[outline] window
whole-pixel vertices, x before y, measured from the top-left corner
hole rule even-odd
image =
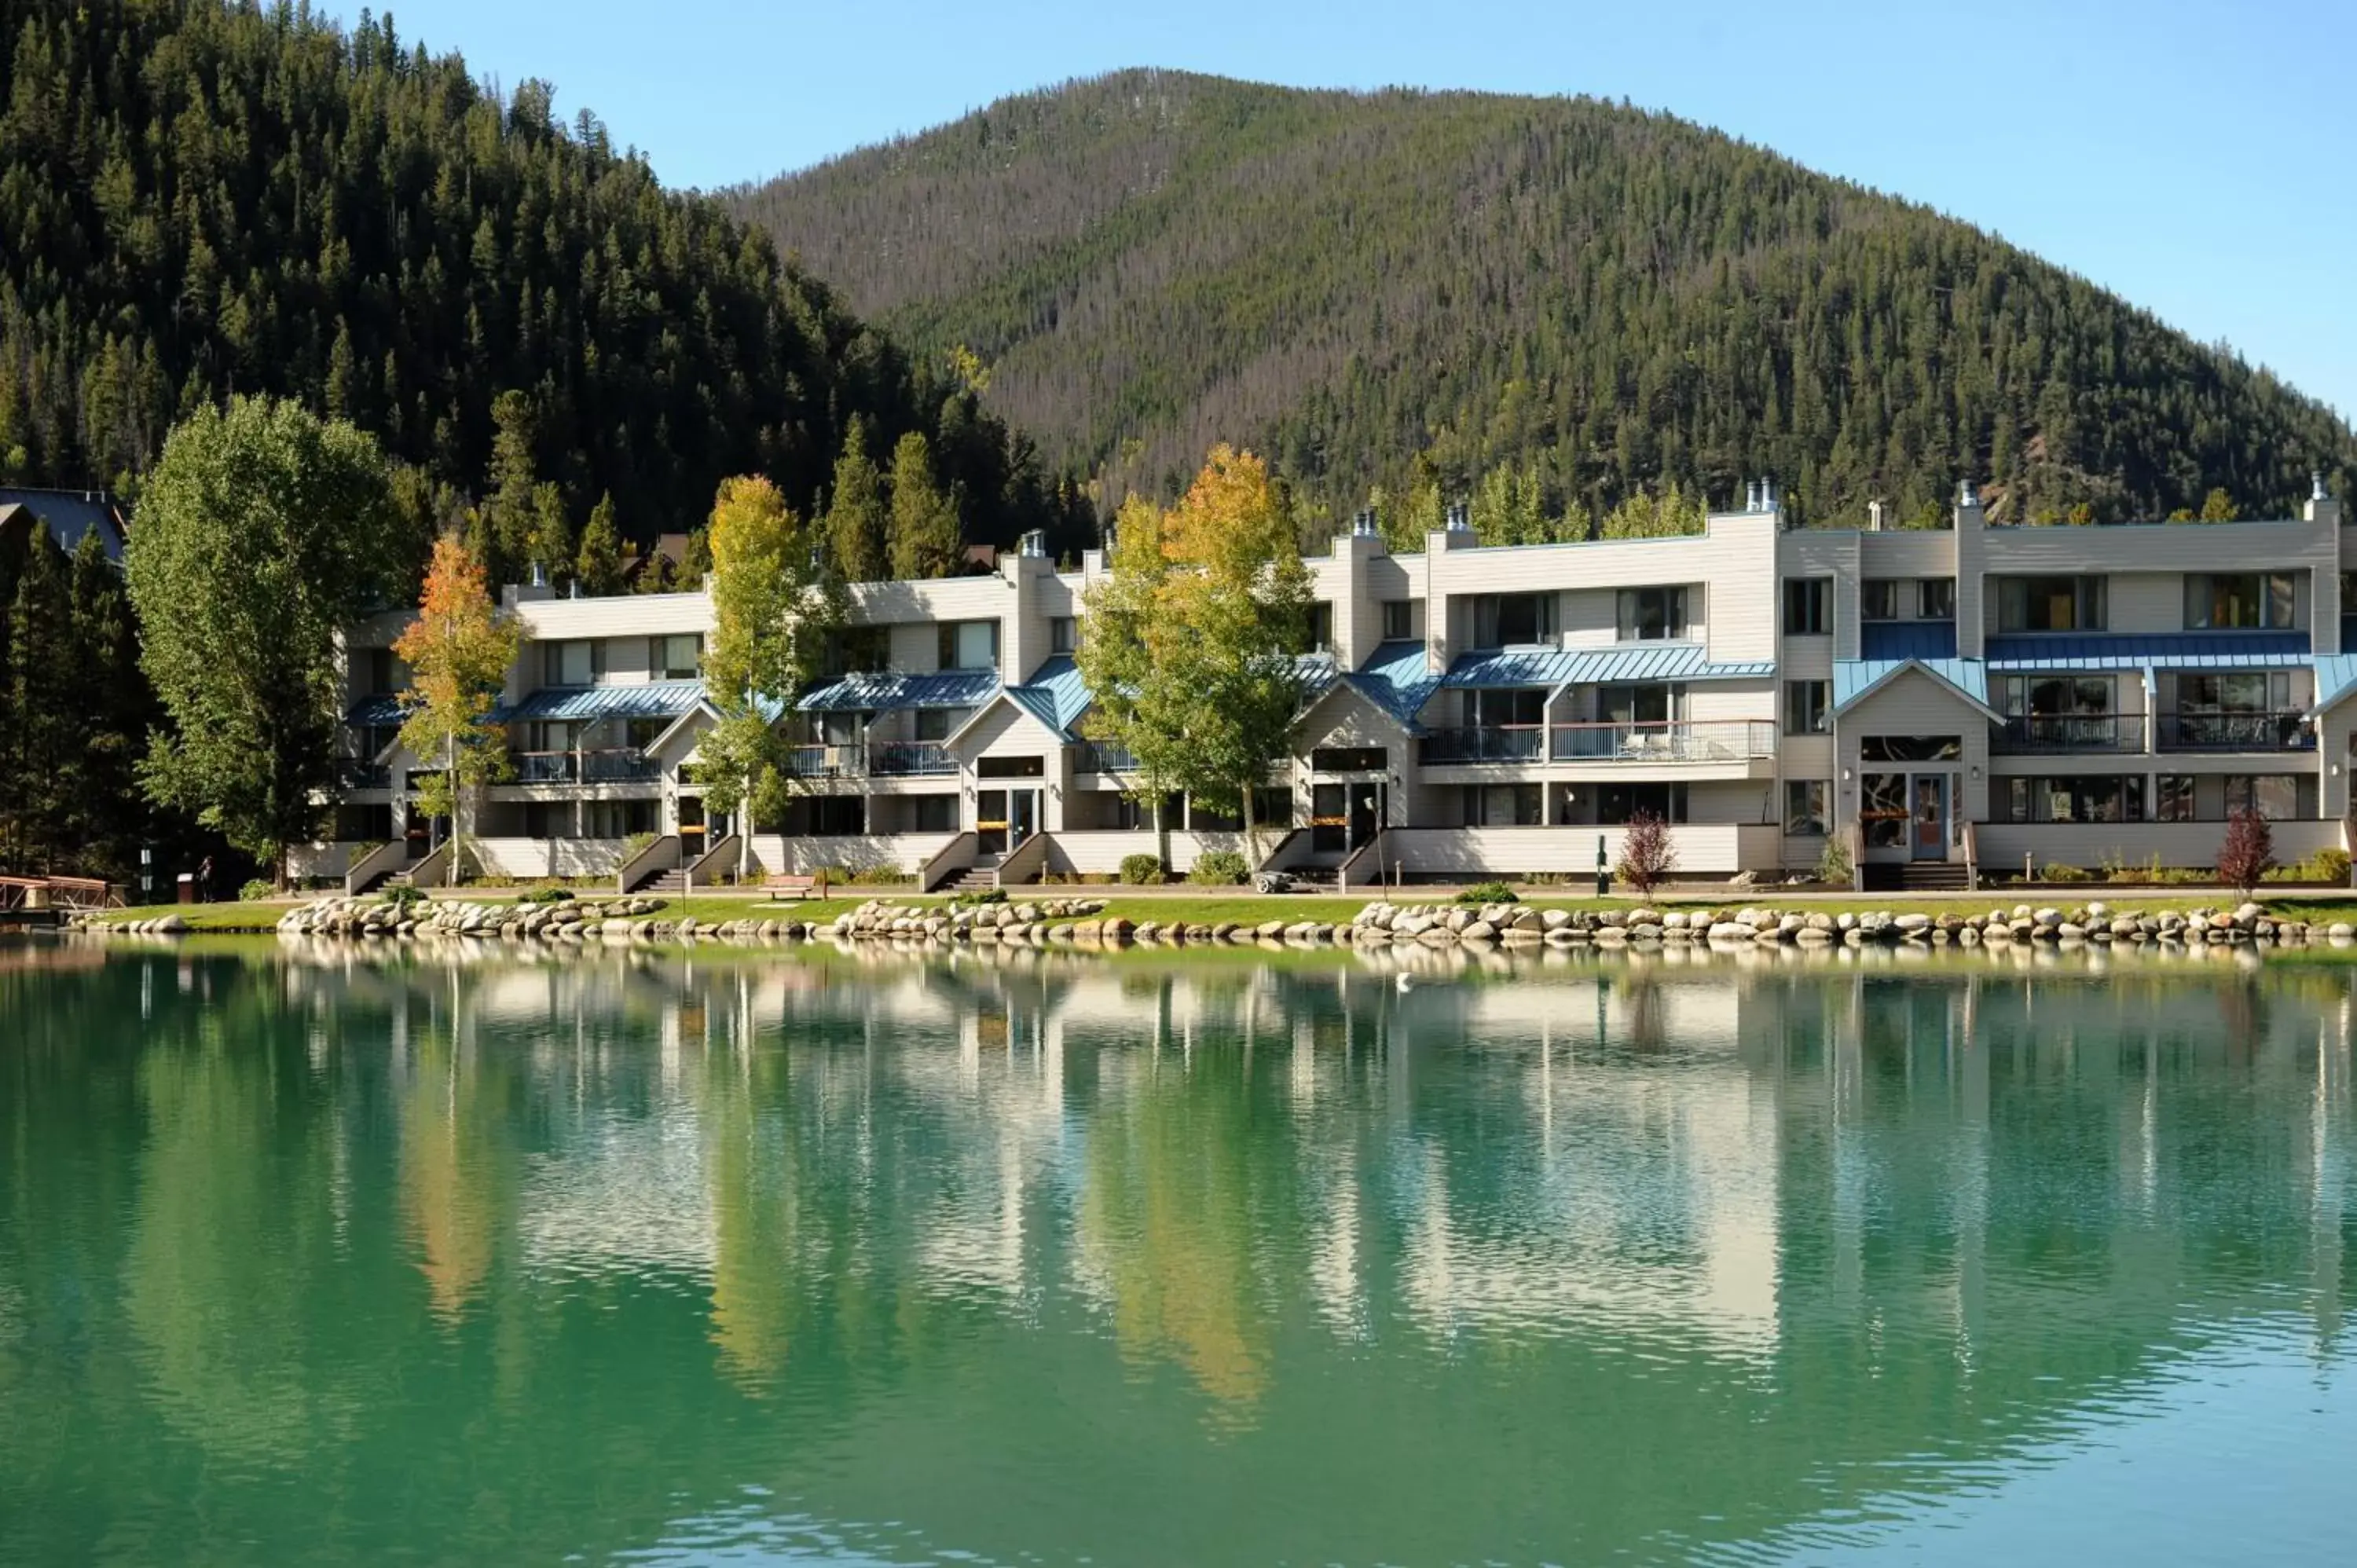
[[[1014,757],[985,757],[976,763],[976,776],[981,779],[1036,779],[1044,777],[1044,758],[1038,755]]]
[[[888,628],[880,625],[842,628],[830,638],[825,660],[827,672],[834,675],[886,671],[890,666]]]
[[[1322,773],[1384,772],[1387,768],[1387,749],[1380,747],[1322,747],[1312,750],[1311,764],[1313,771]]]
[[[388,647],[366,650],[366,694],[382,695],[396,693],[405,688],[407,671]]]
[[[1288,830],[1294,825],[1295,802],[1292,789],[1283,786],[1269,786],[1254,789],[1253,796],[1253,805],[1255,823],[1259,826]]]
[[[2134,823],[2144,820],[2145,780],[2142,775],[2091,775],[2051,778],[2008,778],[1996,781],[2002,789],[1997,803],[2009,822]]]
[[[1915,762],[1954,760],[1962,757],[1961,736],[1867,736],[1860,740],[1860,761],[1874,763]]]
[[[994,670],[998,663],[998,623],[995,619],[944,623],[938,628],[939,668],[956,670]]]
[[[909,831],[923,833],[949,833],[957,832],[959,799],[953,795],[934,794],[908,797]]]
[[[1326,601],[1317,601],[1310,606],[1308,620],[1308,646],[1310,650],[1324,651],[1331,649],[1334,641],[1332,603]]]
[[[2009,716],[2107,715],[2113,711],[2114,678],[2109,676],[2066,676],[2007,675],[1998,678],[1997,692],[2000,711]]]
[[[1625,825],[1637,812],[1646,812],[1674,823],[1687,821],[1687,788],[1683,782],[1668,783],[1626,783],[1603,785],[1597,792],[1597,822],[1603,825]]]
[[[914,717],[914,737],[917,741],[937,743],[945,741],[955,727],[955,722],[964,717],[964,711],[943,708],[917,709]]]
[[[2188,671],[2179,674],[2179,709],[2187,713],[2257,714],[2287,712],[2292,709],[2288,671],[2218,673]]]
[[[1794,736],[1830,733],[1830,682],[1807,680],[1785,682],[1785,734]]]
[[[1543,825],[1543,789],[1537,783],[1489,786],[1468,786],[1464,793],[1465,825],[1469,827],[1526,826]]]
[[[1891,620],[1900,618],[1900,580],[1887,579],[1865,579],[1860,585],[1860,616],[1863,620]]]
[[[1831,579],[1821,577],[1788,579],[1784,591],[1784,631],[1787,636],[1824,635],[1831,632]]]
[[[1413,602],[1406,600],[1383,601],[1382,607],[1382,637],[1387,640],[1413,639],[1416,635],[1414,629]]]
[[[2343,572],[2341,580],[2341,609],[2343,614],[2357,614],[2357,572]]]
[[[1786,805],[1784,832],[1790,837],[1824,837],[1828,832],[1828,803],[1831,784],[1826,779],[1788,780],[1785,785]]]
[[[2264,775],[2227,776],[2224,780],[2224,806],[2228,815],[2253,809],[2270,821],[2290,820],[2298,816],[2299,777],[2289,774]]]
[[[813,836],[858,836],[866,832],[866,800],[858,795],[811,796],[802,802],[807,808],[807,825],[802,831]]]
[[[1472,645],[1478,648],[1497,648],[1546,643],[1556,638],[1556,594],[1512,594],[1478,596],[1473,602]]]
[[[543,684],[554,686],[587,686],[595,683],[606,673],[605,644],[593,640],[547,641],[542,645],[544,660]]]
[[[1616,725],[1667,724],[1675,718],[1684,689],[1680,686],[1656,683],[1603,686],[1597,689],[1597,709],[1600,721]]]
[[[665,680],[684,680],[695,678],[700,672],[703,641],[701,634],[668,634],[650,639],[650,650],[654,658],[653,677]]]
[[[625,721],[625,741],[630,749],[642,752],[653,745],[673,721],[659,717],[634,717]]]
[[[2196,780],[2192,775],[2165,775],[2158,777],[2154,818],[2160,822],[2190,822],[2196,819]]]
[[[575,747],[576,726],[571,723],[559,721],[533,721],[527,727],[527,750],[535,753],[554,753],[570,751]]]
[[[1999,630],[2006,632],[2100,630],[2105,627],[2107,609],[2106,579],[2100,576],[2000,577],[1997,582]]]
[[[1688,629],[1688,589],[1684,585],[1620,589],[1618,596],[1618,635],[1620,641],[1670,640],[1684,639]]]
[[[1929,620],[1953,620],[1955,617],[1955,581],[1952,578],[1928,578],[1918,581],[1917,606],[1919,618]]]
[[[2185,623],[2188,629],[2288,629],[2297,624],[2298,577],[2294,573],[2252,574],[2188,574],[2184,579]]]
[[[1187,825],[1190,832],[1236,832],[1243,826],[1240,815],[1221,811],[1190,796],[1187,802]]]
[[[1049,624],[1051,654],[1070,654],[1075,651],[1077,643],[1075,617],[1052,618]]]
[[[1858,818],[1865,843],[1869,848],[1902,847],[1906,843],[1908,826],[1911,818],[1908,797],[1908,776],[1902,773],[1865,773],[1860,776],[1860,804]]]
[[[648,800],[631,800],[586,801],[581,803],[583,836],[593,839],[619,839],[640,832],[653,832],[655,826],[655,801]]]
[[[1537,727],[1543,724],[1546,692],[1534,689],[1479,689],[1467,693],[1466,718],[1469,728]]]

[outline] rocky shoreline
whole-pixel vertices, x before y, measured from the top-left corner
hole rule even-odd
[[[1800,949],[2003,946],[2296,947],[2352,941],[2352,927],[2276,918],[2256,904],[2176,910],[2115,910],[2099,900],[2075,906],[2018,904],[1974,913],[1803,908],[1753,905],[1718,908],[1574,910],[1514,903],[1480,905],[1371,902],[1350,921],[1160,922],[1106,916],[1103,898],[1059,898],[923,905],[872,900],[826,921],[764,912],[720,922],[667,918],[665,901],[654,898],[566,899],[533,904],[330,897],[290,911],[274,927],[279,934],[404,940],[450,939],[551,942],[810,941],[916,940],[945,944],[1073,944],[1101,947],[1241,944],[1266,941],[1351,948],[1791,947]],[[97,929],[124,934],[178,934],[189,929],[177,915]]]

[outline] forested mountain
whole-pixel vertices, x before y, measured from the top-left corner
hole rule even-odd
[[[1672,481],[1725,502],[1751,473],[1775,474],[1807,518],[1851,521],[1878,496],[1911,519],[1939,512],[1960,476],[1982,478],[2001,518],[2103,521],[2195,508],[2220,488],[2246,513],[2281,513],[2304,495],[2313,465],[2350,480],[2357,443],[2345,422],[2229,353],[2200,345],[2098,288],[1977,230],[1677,120],[1598,102],[1455,93],[1303,91],[1159,71],[1131,71],[1007,100],[926,134],[856,153],[728,198],[867,314],[928,354],[968,346],[987,367],[987,403],[1042,441],[1048,459],[1098,470],[1109,487],[1173,493],[1215,439],[1254,445],[1338,518],[1383,484],[1426,510],[1461,492],[1487,509],[1593,517]]]
[[[546,86],[528,81],[503,102],[472,79],[457,55],[431,56],[364,11],[349,34],[305,11],[188,0],[0,0],[0,481],[133,490],[175,419],[232,391],[285,393],[354,420],[444,488],[419,505],[445,510],[493,488],[494,402],[510,392],[508,424],[525,430],[532,478],[556,483],[572,530],[609,493],[621,533],[642,540],[701,521],[723,475],[762,470],[804,509],[826,488],[855,415],[882,462],[906,432],[924,433],[942,484],[960,499],[971,537],[1003,541],[1039,522],[1054,498],[1027,444],[981,410],[964,382],[904,355],[710,199],[664,191],[638,156],[618,153],[589,113],[558,124]]]

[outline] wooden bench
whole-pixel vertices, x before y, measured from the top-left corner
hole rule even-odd
[[[788,894],[798,900],[813,897],[823,898],[826,895],[826,885],[823,876],[770,874],[764,875],[761,886],[773,901],[781,901]]]

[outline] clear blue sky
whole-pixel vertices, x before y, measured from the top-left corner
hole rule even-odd
[[[1510,4],[1498,0],[1197,0],[1184,6],[1028,0],[992,3],[628,4],[608,0],[397,0],[393,9],[404,40],[462,51],[478,75],[552,81],[562,116],[587,105],[673,184],[711,187],[803,166],[856,146],[941,123],[1010,92],[1122,67],[1151,64],[1308,86],[1401,85],[1622,97],[1717,127],[1823,169],[1935,206],[2073,268],[2203,340],[2222,340],[2357,420],[2357,5],[2349,0],[1943,0]]]

